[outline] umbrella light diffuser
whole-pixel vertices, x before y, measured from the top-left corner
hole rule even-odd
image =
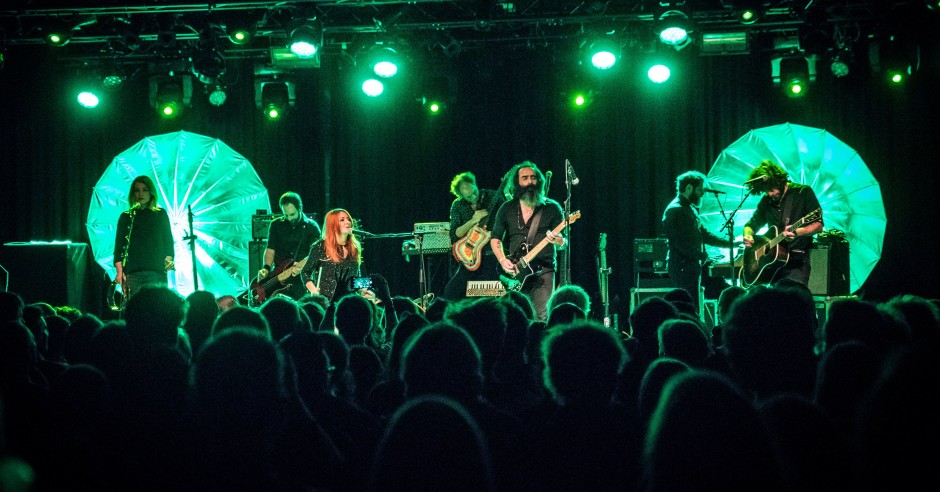
[[[722,214],[722,209],[727,213],[735,208],[747,192],[744,182],[751,171],[764,159],[777,163],[788,172],[791,181],[811,186],[816,193],[823,210],[824,231],[840,230],[845,233],[850,248],[850,291],[855,292],[862,286],[880,259],[887,220],[879,184],[863,160],[853,148],[825,130],[788,123],[750,130],[722,151],[707,175],[710,187],[728,193],[703,199],[700,211],[703,223],[709,230],[717,231],[726,221]],[[748,196],[735,218],[734,237],[742,236],[744,225],[755,211],[760,195]],[[727,257],[727,249],[710,248],[711,255]]]
[[[184,238],[190,234],[189,215],[191,210],[195,241],[196,272],[200,288],[218,296],[239,294],[247,289],[252,275],[248,266],[248,246],[251,239],[251,217],[260,210],[270,211],[268,192],[249,161],[219,139],[182,131],[145,138],[115,157],[105,170],[93,190],[86,226],[95,260],[113,280],[116,273],[113,256],[117,221],[121,212],[128,209],[128,192],[133,179],[140,175],[149,176],[154,182],[159,199],[158,204],[168,211],[174,238],[176,270],[170,274],[170,287],[185,296],[194,291],[192,254],[189,241]]]

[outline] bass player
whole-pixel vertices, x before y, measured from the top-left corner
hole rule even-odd
[[[812,236],[823,229],[822,211],[817,196],[811,187],[790,181],[787,172],[778,165],[768,160],[764,160],[750,173],[745,184],[751,192],[763,194],[752,217],[745,225],[743,231],[743,241],[747,249],[753,247],[755,243],[754,232],[765,225],[777,229],[778,233],[785,237],[783,247],[786,251],[786,259],[784,264],[770,274],[770,283],[776,284],[783,280],[808,286],[810,274],[810,252],[813,242]],[[801,223],[805,217],[815,217],[813,220],[794,228],[794,224]]]
[[[288,191],[279,197],[279,205],[283,215],[271,221],[269,226],[267,246],[264,253],[264,263],[252,288],[256,301],[263,301],[278,292],[297,300],[307,293],[307,289],[302,285],[298,276],[303,265],[295,264],[305,258],[311,246],[321,235],[320,226],[304,214],[301,197],[297,193]],[[290,275],[282,282],[267,277],[279,276],[287,269],[292,269]],[[261,288],[270,284],[271,287]]]
[[[450,191],[456,197],[451,205],[449,214],[452,251],[457,263],[456,271],[445,287],[441,297],[454,301],[466,298],[467,282],[475,280],[497,280],[498,266],[492,251],[488,246],[493,219],[497,210],[508,198],[504,195],[506,176],[497,190],[478,188],[475,175],[471,172],[465,171],[455,176],[450,183]]]

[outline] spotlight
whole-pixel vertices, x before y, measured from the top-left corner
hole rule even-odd
[[[71,39],[72,26],[58,18],[53,18],[47,22],[44,28],[45,33],[44,38],[47,44],[56,47],[61,47],[67,45]]]
[[[369,78],[363,82],[361,88],[364,94],[370,97],[378,97],[384,92],[385,86],[381,81],[373,78]]]
[[[272,83],[263,84],[262,89],[261,102],[264,113],[268,119],[273,120],[279,119],[284,114],[286,114],[289,103],[289,99],[287,85],[285,82],[270,82]]]
[[[735,17],[740,24],[746,25],[750,25],[755,23],[761,19],[764,13],[764,0],[735,0],[733,10]]]
[[[671,76],[671,71],[669,67],[662,63],[656,63],[650,67],[647,73],[648,78],[654,83],[659,84],[665,83]]]
[[[98,106],[100,101],[98,95],[91,91],[82,91],[77,95],[77,100],[80,105],[85,108],[92,109]]]
[[[896,36],[889,36],[886,40],[874,41],[869,45],[869,59],[871,67],[874,72],[883,72],[891,84],[897,85],[901,84],[920,69],[920,49],[918,44]]]
[[[590,63],[590,66],[603,71],[613,68],[619,59],[620,51],[619,45],[609,38],[602,38],[590,43],[587,48],[585,54]]]
[[[373,73],[377,76],[383,78],[390,78],[396,76],[400,70],[404,58],[394,49],[389,47],[373,47],[369,52],[368,57],[368,61]]]
[[[199,40],[195,48],[195,52],[190,56],[191,68],[192,73],[202,84],[212,85],[216,84],[219,78],[226,70],[224,57],[219,47],[219,38],[222,32],[218,27],[212,26],[201,31],[199,35]]]
[[[218,49],[210,48],[198,52],[191,58],[192,66],[191,71],[198,81],[204,84],[210,85],[215,84],[218,79],[225,71],[225,60],[223,55]]]
[[[849,75],[850,71],[851,51],[844,51],[833,56],[830,65],[830,69],[833,75],[838,78],[842,78]]]
[[[252,21],[244,21],[234,20],[226,24],[226,32],[229,40],[232,44],[239,45],[246,45],[252,42],[256,33],[257,27],[256,23]]]
[[[290,51],[300,58],[305,59],[314,57],[322,44],[322,31],[317,24],[301,24],[291,31],[289,37],[289,45]]]
[[[568,99],[569,103],[573,109],[583,109],[589,107],[594,100],[594,92],[590,90],[585,91],[575,91],[569,94]]]
[[[451,83],[449,75],[435,74],[426,76],[423,81],[415,99],[422,104],[426,111],[434,115],[439,114],[447,108],[451,99]]]
[[[186,106],[190,106],[192,94],[192,78],[188,75],[156,75],[150,77],[150,96],[151,104],[163,118],[176,118]]]
[[[446,107],[446,104],[442,100],[436,99],[429,99],[425,97],[419,98],[422,105],[429,114],[434,115],[438,115],[442,113]]]
[[[105,72],[102,76],[101,84],[105,91],[110,92],[116,92],[122,88],[126,78],[122,73],[114,72]]]
[[[214,106],[218,107],[223,105],[227,99],[227,94],[224,88],[220,85],[216,85],[214,89],[209,93],[208,98],[209,103]]]
[[[691,24],[688,17],[684,12],[677,10],[670,10],[663,13],[659,18],[658,27],[659,31],[658,35],[661,42],[678,50],[687,46],[691,41],[689,33],[691,30]]]
[[[773,79],[775,84],[780,86],[786,96],[793,98],[804,96],[809,90],[810,83],[815,81],[816,75],[816,57],[811,55],[806,57],[783,57],[771,59]]]
[[[295,105],[295,82],[286,77],[284,73],[278,72],[260,66],[255,69],[255,98],[257,108],[261,110],[267,119],[272,121],[280,119],[284,115]]]

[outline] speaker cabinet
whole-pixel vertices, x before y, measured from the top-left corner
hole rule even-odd
[[[811,271],[808,286],[813,296],[845,296],[850,294],[849,289],[850,272],[849,261],[849,245],[847,241],[824,241],[816,244],[810,255]]]
[[[248,263],[249,267],[248,271],[250,278],[253,279],[263,264],[264,254],[266,247],[266,241],[257,241],[250,241],[248,247]]]
[[[54,243],[32,242],[30,243],[6,243],[0,250],[0,264],[9,272],[8,283],[9,290],[20,295],[26,303],[46,302],[56,306],[70,306],[85,310],[90,310],[101,305],[87,296],[90,291],[90,277],[87,273],[90,262],[89,249],[87,243]]]

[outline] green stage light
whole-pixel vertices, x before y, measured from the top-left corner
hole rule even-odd
[[[366,79],[362,84],[361,88],[364,94],[370,97],[378,97],[383,93],[385,88],[384,84],[380,81],[376,79]]]
[[[308,24],[303,24],[294,29],[291,33],[289,44],[290,51],[295,54],[298,58],[307,59],[314,57],[317,53],[322,42],[319,30],[313,26]]]
[[[653,82],[657,84],[662,84],[669,80],[671,76],[671,71],[667,65],[661,63],[657,63],[650,67],[647,73],[648,78]]]
[[[268,120],[276,120],[285,114],[290,104],[289,88],[286,82],[268,82],[263,84],[261,91],[261,106],[264,114]]]
[[[372,68],[373,73],[377,76],[383,78],[390,78],[397,75],[402,64],[402,57],[395,49],[388,47],[374,47],[368,52],[369,64]]]
[[[91,109],[96,108],[99,104],[100,100],[98,96],[94,93],[90,91],[83,91],[78,94],[77,99],[78,102],[82,107]]]
[[[687,14],[677,10],[671,10],[662,14],[659,19],[659,30],[658,34],[661,42],[678,50],[683,48],[688,45],[691,41],[689,33],[692,29]]]

